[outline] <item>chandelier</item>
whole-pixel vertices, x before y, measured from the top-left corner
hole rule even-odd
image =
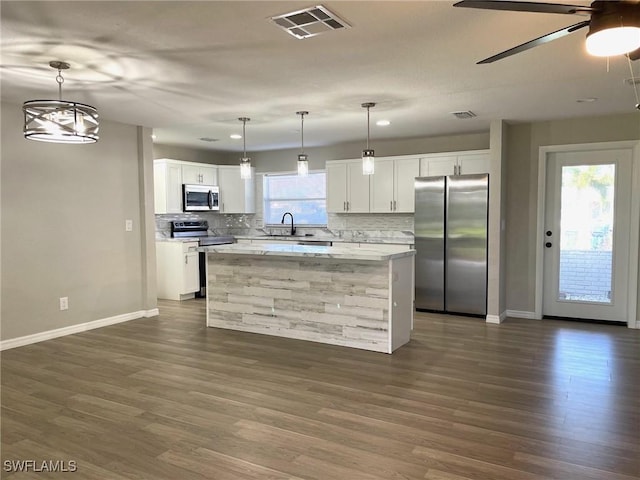
[[[71,144],[94,143],[98,141],[99,137],[98,132],[99,128],[98,111],[92,106],[72,101],[62,100],[62,85],[64,81],[62,71],[70,68],[69,63],[60,61],[50,61],[49,66],[59,71],[56,79],[58,86],[59,96],[58,100],[32,100],[24,102],[23,106],[24,118],[24,137],[28,139],[56,143],[67,143]]]

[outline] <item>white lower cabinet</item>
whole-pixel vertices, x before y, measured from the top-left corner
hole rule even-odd
[[[161,241],[156,243],[157,277],[157,294],[159,299],[182,300],[194,298],[196,292],[200,289],[199,268],[199,261],[198,242],[171,242]]]

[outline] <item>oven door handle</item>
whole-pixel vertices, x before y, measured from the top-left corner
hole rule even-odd
[[[213,209],[213,193],[210,189],[208,193],[208,205],[210,210]]]

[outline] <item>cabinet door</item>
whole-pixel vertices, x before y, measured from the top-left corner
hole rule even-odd
[[[197,291],[200,289],[199,282],[199,252],[189,252],[184,254],[183,281],[183,289],[182,294],[192,293]]]
[[[255,213],[255,173],[252,168],[252,178],[245,180],[240,177],[240,166],[220,166],[218,169],[218,183],[220,190],[220,213]]]
[[[370,191],[370,175],[363,175],[362,170],[362,161],[347,162],[347,211],[350,213],[369,213]]]
[[[370,177],[370,212],[375,213],[389,213],[394,211],[394,170],[395,160],[388,160],[379,159],[375,161],[375,174]]]
[[[421,176],[438,176],[455,175],[455,167],[457,164],[457,155],[447,155],[449,156],[428,157],[426,160],[426,172],[421,172]]]
[[[474,174],[489,173],[490,163],[490,153],[481,153],[483,154],[459,155],[458,158],[458,163],[460,167],[460,174]]]
[[[203,184],[208,185],[218,185],[217,176],[217,167],[211,166],[200,166],[200,173]]]
[[[192,184],[217,185],[217,167],[195,164],[193,165],[182,165],[182,173],[183,183]]]
[[[182,170],[180,164],[162,161],[154,162],[154,209],[156,214],[178,213],[182,212]]]
[[[330,164],[328,163],[326,167],[326,176],[327,180],[326,191],[327,198],[326,203],[327,212],[332,213],[344,213],[346,210],[346,205],[347,199],[346,195],[347,189],[347,165],[343,163],[337,164]]]
[[[394,187],[395,195],[394,212],[403,213],[413,213],[415,210],[415,178],[419,176],[420,172],[420,162],[418,158],[413,159],[396,160],[394,167]]]
[[[182,173],[183,183],[188,184],[199,184],[203,183],[201,179],[200,167],[196,165],[182,165]]]

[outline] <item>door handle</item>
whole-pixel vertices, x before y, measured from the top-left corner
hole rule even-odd
[[[550,242],[546,242],[545,245],[546,248],[550,248],[552,245],[552,243]]]
[[[393,211],[393,201],[390,201],[390,211]]]

